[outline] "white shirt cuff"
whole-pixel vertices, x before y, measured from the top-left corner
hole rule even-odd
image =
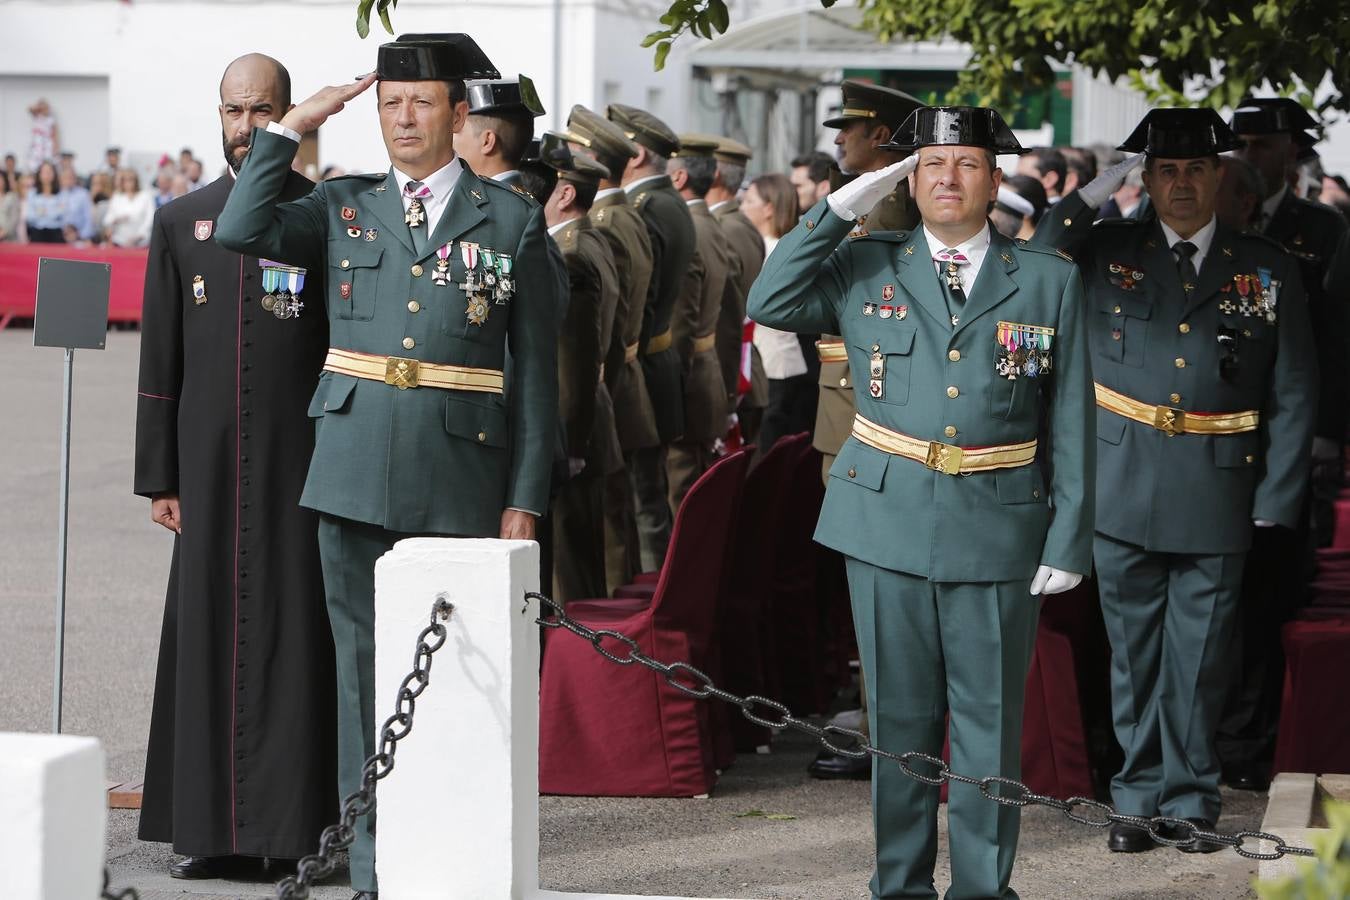
[[[517,507],[509,507],[506,509],[521,512],[531,515],[537,518],[541,517],[541,513],[535,511]]]
[[[297,143],[301,142],[301,136],[298,132],[286,127],[275,121],[269,121],[265,130],[269,132],[283,136],[296,142]]]

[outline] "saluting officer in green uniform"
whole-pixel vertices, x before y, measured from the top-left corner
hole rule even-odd
[[[557,308],[541,208],[509,188],[476,176],[453,152],[451,138],[467,116],[462,79],[498,76],[490,62],[468,35],[408,35],[380,47],[376,72],[351,85],[325,88],[252,137],[252,151],[218,223],[217,238],[230,249],[264,257],[326,259],[331,346],[308,414],[316,420],[316,444],[301,504],[318,511],[321,559],[337,660],[339,707],[339,787],[343,797],[358,788],[362,762],[375,750],[373,565],[398,539],[417,534],[534,539],[536,517],[545,511],[557,420]],[[278,202],[301,135],[315,129],[376,80],[380,123],[392,165],[389,173],[330,179],[300,201]],[[373,814],[351,848],[351,882],[362,899],[375,892]],[[512,358],[509,385],[503,373],[508,347]]]
[[[714,179],[716,141],[694,135],[680,135],[680,148],[671,158],[667,167],[673,184],[690,211],[695,228],[696,248],[692,263],[685,271],[671,319],[672,339],[681,364],[684,410],[684,434],[670,445],[667,461],[670,507],[673,514],[694,482],[710,467],[715,457],[714,443],[725,434],[729,409],[717,348],[717,328],[724,302],[737,307],[738,283],[734,280],[724,235],[704,199]]]
[[[549,232],[560,248],[566,265],[570,294],[559,347],[559,408],[571,478],[558,490],[551,513],[555,552],[554,581],[555,598],[563,601],[608,596],[605,573],[604,478],[623,469],[623,459],[615,428],[613,406],[604,380],[605,357],[610,348],[619,296],[618,276],[609,244],[587,217],[601,178],[609,176],[609,169],[582,153],[570,151],[562,135],[549,132],[541,140],[540,158],[558,173],[556,184],[543,209]]]
[[[636,496],[642,568],[649,571],[661,568],[674,522],[668,499],[667,454],[669,444],[685,433],[684,402],[680,360],[672,344],[671,317],[685,277],[695,255],[695,235],[691,214],[666,172],[667,159],[679,149],[678,137],[663,121],[643,110],[620,104],[610,104],[606,114],[639,147],[637,156],[629,160],[621,181],[630,203],[640,214],[648,230],[653,256],[653,269],[642,325],[640,357],[661,443],[658,447],[638,449],[629,466]]]
[[[1121,814],[1183,818],[1212,828],[1221,811],[1214,737],[1226,689],[1236,602],[1254,525],[1294,527],[1303,507],[1316,405],[1316,368],[1298,267],[1277,245],[1261,237],[1236,233],[1215,220],[1214,202],[1219,182],[1218,154],[1240,145],[1230,129],[1211,109],[1153,109],[1119,149],[1143,153],[1143,177],[1156,217],[1094,221],[1096,210],[1139,162],[1139,154],[1110,169],[1046,213],[1036,238],[1075,255],[1086,284],[1096,401],[1098,470],[1094,554],[1106,627],[1112,648],[1112,689],[1115,730],[1126,759],[1112,782],[1113,801]],[[1113,824],[1107,843],[1112,851],[1137,852],[1155,845],[1142,829]],[[1196,840],[1182,849],[1201,853],[1221,848]]]
[[[584,106],[576,105],[569,115],[565,136],[574,149],[584,150],[607,168],[608,174],[601,179],[588,215],[600,233],[608,241],[618,275],[619,293],[615,327],[605,361],[605,379],[614,407],[614,418],[626,468],[606,478],[605,496],[607,597],[614,588],[631,582],[641,568],[641,553],[637,527],[635,495],[629,473],[635,466],[634,455],[641,449],[658,447],[661,443],[639,354],[644,315],[653,274],[653,252],[648,230],[639,213],[629,204],[620,182],[630,160],[638,157],[639,149],[618,126]]]
[[[1082,287],[1076,267],[1055,252],[1001,236],[985,218],[1001,180],[994,154],[1023,152],[996,110],[939,106],[917,110],[896,133],[892,148],[916,154],[842,187],[811,209],[771,254],[749,297],[749,316],[774,328],[840,334],[860,384],[851,432],[832,467],[815,540],[844,554],[867,693],[872,741],[893,752],[940,753],[949,712],[952,769],[971,775],[1019,776],[1024,682],[1033,649],[1040,595],[1073,588],[1090,565],[1093,461],[1092,399]],[[938,790],[909,778],[893,765],[877,763],[872,776],[877,853],[873,898],[933,897]],[[1015,897],[1009,885],[1019,829],[1019,810],[991,803],[973,786],[957,783],[949,791],[952,897]],[[909,172],[923,226],[913,231],[867,231],[847,238],[860,209],[870,209]]]

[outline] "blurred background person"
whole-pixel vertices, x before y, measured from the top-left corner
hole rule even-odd
[[[24,216],[28,241],[34,243],[61,243],[65,241],[63,230],[65,210],[65,199],[61,194],[56,167],[50,160],[42,162],[37,168],[33,188],[24,199]]]
[[[41,98],[29,108],[31,120],[29,145],[27,159],[27,170],[34,173],[44,161],[55,159],[60,154],[60,140],[58,127],[47,100]]]
[[[1089,182],[1097,176],[1098,167],[1096,155],[1089,149],[1085,148],[1066,146],[1059,149],[1065,160],[1066,170],[1063,186],[1060,192],[1064,196]]]
[[[760,353],[768,380],[768,399],[759,436],[759,449],[765,453],[781,437],[812,430],[816,415],[818,364],[814,350],[815,335],[798,335],[755,323],[752,341]],[[803,187],[780,174],[768,174],[752,179],[742,201],[741,210],[763,237],[766,257],[774,251],[779,239],[797,225]],[[826,172],[830,160],[826,156]]]
[[[1020,175],[1027,175],[1037,178],[1045,189],[1048,205],[1054,205],[1062,197],[1068,169],[1064,154],[1058,148],[1048,147],[1037,147],[1019,158],[1015,172]]]
[[[1031,205],[1032,211],[1029,217],[1033,229],[1038,224],[1048,206],[1048,199],[1041,181],[1036,177],[1025,175],[1014,174],[1004,176],[1002,185],[1013,191]]]
[[[61,169],[58,176],[58,182],[64,205],[62,227],[64,239],[67,243],[87,243],[95,237],[93,206],[89,191],[81,184],[73,167]]]
[[[1216,198],[1216,214],[1221,224],[1238,231],[1249,232],[1254,230],[1259,221],[1262,201],[1265,196],[1265,188],[1261,174],[1253,165],[1236,157],[1226,156],[1220,158],[1221,176],[1219,192]]]
[[[116,189],[109,201],[105,223],[108,240],[111,244],[121,247],[132,247],[145,246],[148,242],[155,209],[154,198],[147,192],[141,191],[139,177],[132,169],[123,169],[118,172],[115,182]]]
[[[17,167],[17,159],[14,153],[7,153],[4,158],[3,171],[8,177],[11,190],[17,192],[20,173]]]
[[[154,185],[155,191],[153,199],[156,210],[181,195],[175,193],[175,185],[176,171],[170,166],[161,166],[156,177]],[[184,188],[183,193],[187,193]]]
[[[189,192],[195,191],[199,189],[203,186],[203,166],[201,161],[193,158],[184,169],[183,174],[187,183],[187,188]]]
[[[8,173],[0,172],[0,242],[16,242],[19,238],[19,229],[21,212],[19,195],[17,189]]]
[[[995,204],[990,213],[990,218],[996,229],[1006,237],[1029,239],[1034,233],[1035,225],[1030,221],[1035,209],[1032,204],[1009,186],[1000,184]]]
[[[835,161],[830,155],[820,151],[814,151],[794,158],[790,163],[791,170],[790,181],[796,192],[798,200],[798,215],[804,214],[827,194],[830,188],[829,181],[830,173]]]
[[[110,178],[114,177],[121,167],[121,148],[117,146],[109,146],[105,152],[105,158],[102,164],[95,172],[107,174]]]
[[[100,170],[92,174],[90,180],[89,192],[92,209],[92,216],[94,228],[92,240],[97,243],[102,243],[105,239],[107,224],[107,214],[113,190],[113,173]]]

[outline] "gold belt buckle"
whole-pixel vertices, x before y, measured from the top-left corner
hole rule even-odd
[[[925,464],[928,468],[950,475],[956,475],[960,473],[964,452],[961,447],[934,441],[929,443],[928,451]]]
[[[401,390],[419,386],[418,374],[419,366],[419,361],[415,359],[394,357],[389,357],[386,362],[386,368],[384,380],[386,384],[394,386]]]
[[[1157,429],[1162,431],[1170,437],[1185,432],[1185,414],[1183,410],[1158,405],[1155,409],[1153,426]]]

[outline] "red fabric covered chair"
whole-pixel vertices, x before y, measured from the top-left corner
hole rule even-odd
[[[1282,633],[1286,664],[1285,680],[1273,772],[1343,773],[1350,770],[1350,695],[1345,690],[1347,667],[1346,659],[1350,657],[1350,617],[1324,621],[1293,621],[1286,624]]]
[[[1350,549],[1350,497],[1341,496],[1334,503],[1336,518],[1332,548],[1341,550]]]
[[[617,666],[571,633],[553,629],[547,633],[541,678],[540,709],[540,791],[551,794],[668,797],[708,794],[717,779],[708,701],[695,699],[667,685],[655,672],[637,665]],[[735,523],[749,455],[740,450],[718,461],[696,481],[677,512],[666,562],[651,603],[639,609],[606,608],[606,600],[576,601],[567,605],[568,614],[592,628],[616,630],[633,638],[645,654],[667,661],[688,660],[696,666],[710,658],[725,557]],[[628,652],[618,641],[606,640],[605,647],[619,656]]]

